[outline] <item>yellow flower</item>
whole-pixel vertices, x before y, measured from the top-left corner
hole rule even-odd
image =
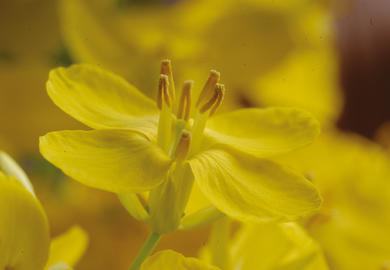
[[[328,268],[320,247],[317,242],[310,237],[300,226],[295,223],[280,223],[282,224],[245,225],[240,230],[231,244],[231,255],[233,264],[231,269],[240,270],[272,270],[276,269],[314,270],[327,270]]]
[[[179,253],[171,250],[164,250],[157,253],[147,258],[139,270],[166,270],[170,269],[181,270],[218,270],[219,268],[207,264],[195,258],[189,258],[185,257]]]
[[[58,106],[73,117],[95,130],[85,131],[66,131],[52,132],[40,138],[40,149],[43,156],[73,178],[89,186],[117,193],[138,193],[150,190],[148,212],[141,206],[135,194],[129,195],[130,208],[135,207],[139,219],[148,220],[155,232],[162,233],[173,231],[178,227],[190,194],[194,179],[201,191],[217,208],[235,218],[246,221],[268,221],[291,220],[309,214],[320,206],[321,199],[315,187],[302,176],[265,158],[293,150],[310,144],[319,132],[318,122],[304,111],[290,108],[245,109],[211,117],[222,101],[225,87],[219,83],[219,73],[213,70],[196,102],[192,102],[192,81],[186,81],[180,95],[176,96],[170,61],[162,62],[157,104],[145,96],[134,87],[121,78],[98,67],[87,65],[74,65],[68,68],[59,68],[51,71],[47,85],[49,95]]]
[[[310,237],[298,224],[292,222],[286,223],[243,224],[235,234],[231,237],[231,220],[225,217],[214,223],[210,235],[207,245],[202,249],[200,254],[202,259],[219,267],[225,270],[273,270],[277,269],[304,270],[327,270],[328,268],[320,247],[317,242]]]
[[[312,236],[319,241],[325,252],[330,264],[336,269],[385,269],[390,259],[390,248],[388,244],[390,240],[389,230],[390,226],[390,184],[388,180],[390,175],[390,160],[387,152],[374,143],[357,135],[333,131],[323,134],[318,141],[308,148],[289,157],[285,156],[283,161],[309,175],[324,196],[324,204],[321,211],[308,220],[307,227]]]
[[[79,259],[86,247],[87,243],[87,237],[84,231],[80,228],[76,226],[72,228],[67,232],[55,238],[50,243],[49,234],[49,228],[46,215],[41,205],[35,195],[32,185],[23,171],[6,153],[0,152],[0,221],[0,269],[40,270],[45,269],[51,270],[58,269],[70,269]]]

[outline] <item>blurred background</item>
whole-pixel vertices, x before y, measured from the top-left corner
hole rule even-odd
[[[45,85],[51,68],[84,62],[100,65],[121,75],[150,97],[154,98],[158,80],[160,60],[167,58],[172,60],[177,85],[187,79],[194,79],[198,88],[202,86],[210,69],[218,69],[229,92],[223,111],[241,107],[296,106],[309,110],[320,120],[324,131],[353,132],[384,150],[390,145],[390,97],[390,2],[386,0],[296,0],[284,1],[262,0],[66,0],[15,0],[0,2],[0,147],[16,158],[30,176],[49,218],[52,234],[57,235],[76,223],[86,229],[90,236],[90,247],[76,269],[126,269],[148,234],[148,228],[128,215],[113,194],[91,189],[70,180],[40,156],[38,148],[38,137],[50,131],[87,128],[57,108],[47,96]],[[206,243],[209,227],[191,232],[177,232],[163,239],[157,249],[171,248],[190,256],[197,256],[199,249]],[[333,269],[354,269],[338,267],[338,259],[325,250],[325,254],[333,264]]]

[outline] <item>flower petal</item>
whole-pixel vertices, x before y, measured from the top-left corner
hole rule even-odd
[[[273,162],[248,156],[234,156],[222,150],[213,149],[205,152],[195,157],[189,161],[196,180],[200,188],[213,204],[223,212],[233,217],[243,221],[252,221],[263,222],[274,221],[293,220],[309,214],[320,207],[321,203],[321,199],[315,187],[307,180],[302,176],[295,173]]]
[[[73,268],[68,265],[64,263],[58,263],[54,265],[53,265],[48,268],[48,270],[73,270]]]
[[[327,270],[328,268],[324,260],[322,252],[319,246],[313,239],[309,237],[303,229],[295,223],[282,223],[278,224],[270,223],[265,224],[252,224],[243,226],[235,236],[232,246],[232,255],[234,264],[233,269],[258,270],[276,269],[281,270],[293,269],[310,270],[318,269]],[[262,260],[257,259],[261,256]]]
[[[151,189],[159,184],[163,180],[170,165],[171,161],[159,147],[137,133],[129,131],[107,130],[95,130],[91,131],[69,131],[51,132],[40,138],[40,150],[43,156],[49,161],[61,169],[68,175],[78,181],[86,185],[97,188],[118,193],[135,192],[139,192]]]
[[[50,253],[49,258],[47,263],[47,267],[51,267],[58,264],[58,263],[62,263],[66,265],[73,266],[77,263],[86,250],[88,243],[88,237],[85,231],[78,226],[74,226],[66,232],[52,239],[50,247]]]
[[[239,110],[229,113],[219,115],[210,119],[207,125],[208,129],[205,134],[211,140],[228,148],[247,153],[259,157],[269,156],[290,151],[310,144],[319,133],[319,124],[310,114],[302,110],[291,108],[280,108],[258,109],[254,108],[252,109],[245,109]]]
[[[120,201],[125,208],[129,213],[131,215],[136,219],[141,221],[145,221],[149,219],[150,217],[148,213],[145,208],[140,201],[137,194],[135,193],[122,193],[117,195]]]
[[[0,151],[0,171],[2,171],[7,175],[13,176],[16,179],[21,182],[24,187],[35,196],[34,189],[28,177],[21,167],[6,153],[2,151]]]
[[[163,250],[147,258],[141,267],[141,270],[159,270],[164,269],[187,270],[218,270],[219,268],[212,266],[201,261],[195,258],[184,257],[183,255],[172,250]]]
[[[44,268],[49,252],[49,230],[47,218],[42,207],[36,198],[17,180],[11,176],[7,176],[0,170],[0,221],[0,256],[0,269],[10,269],[33,270],[40,270]]]
[[[155,103],[140,92],[133,86],[120,77],[107,71],[92,65],[81,64],[65,68],[61,67],[55,69],[50,72],[49,79],[47,83],[47,91],[54,103],[71,116],[90,127],[97,129],[133,129],[136,127],[144,127],[147,132],[153,132],[154,128],[150,128],[150,125],[155,126],[154,120],[158,112]]]
[[[339,84],[339,72],[337,71],[338,61],[332,49],[332,46],[318,46],[311,50],[297,50],[292,53],[276,68],[271,70],[259,78],[256,83],[256,90],[251,92],[249,97],[257,104],[262,104],[265,106],[292,106],[304,109],[314,114],[317,119],[324,125],[334,124],[341,112],[343,104],[343,99]],[[319,34],[317,32],[314,36],[318,39]],[[309,21],[304,23],[309,26]],[[308,35],[307,30],[304,35]],[[314,12],[308,12],[310,15]]]

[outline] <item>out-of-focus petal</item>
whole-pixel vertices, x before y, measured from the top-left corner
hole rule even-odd
[[[282,223],[280,224],[253,224],[242,227],[236,236],[232,244],[232,255],[233,269],[258,270],[267,270],[271,269],[282,270],[292,270],[296,269],[305,270],[326,270],[328,268],[323,258],[322,252],[319,246],[313,239],[309,237],[301,227],[294,223]]]
[[[179,253],[171,250],[165,250],[157,253],[145,260],[141,267],[141,270],[162,270],[166,269],[185,270],[218,270],[219,268],[212,266],[201,261],[195,258],[185,257]]]
[[[58,263],[54,265],[49,267],[48,270],[72,270],[74,269],[70,266],[64,263]]]
[[[32,185],[28,177],[21,167],[6,153],[2,151],[0,151],[0,171],[2,171],[7,175],[13,176],[16,179],[22,183],[25,188],[35,196],[34,190]]]
[[[251,97],[260,104],[268,106],[292,106],[304,109],[314,114],[322,124],[326,125],[334,122],[341,112],[342,106],[342,91],[339,89],[337,64],[335,54],[329,49],[319,48],[321,49],[297,51],[293,53],[278,67],[263,76],[259,77],[257,84],[257,90],[251,93]]]
[[[0,256],[0,269],[40,270],[44,268],[49,252],[49,231],[47,218],[38,200],[17,180],[11,176],[7,176],[0,170],[0,221]]]
[[[88,242],[88,238],[87,234],[83,229],[78,226],[74,226],[66,232],[52,239],[50,246],[50,251],[49,258],[47,263],[47,267],[51,267],[56,264],[61,263],[66,265],[73,266],[77,263],[84,253],[87,248]]]
[[[122,193],[117,195],[120,201],[125,208],[135,219],[143,221],[147,220],[149,217],[149,215],[145,208],[140,201],[137,194],[135,193]]]

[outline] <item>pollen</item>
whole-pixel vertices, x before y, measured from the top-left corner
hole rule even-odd
[[[193,83],[195,83],[191,80],[189,80],[184,82],[182,94],[181,96],[177,115],[178,119],[183,119],[186,121],[188,121],[190,117],[191,109],[191,99]]]

